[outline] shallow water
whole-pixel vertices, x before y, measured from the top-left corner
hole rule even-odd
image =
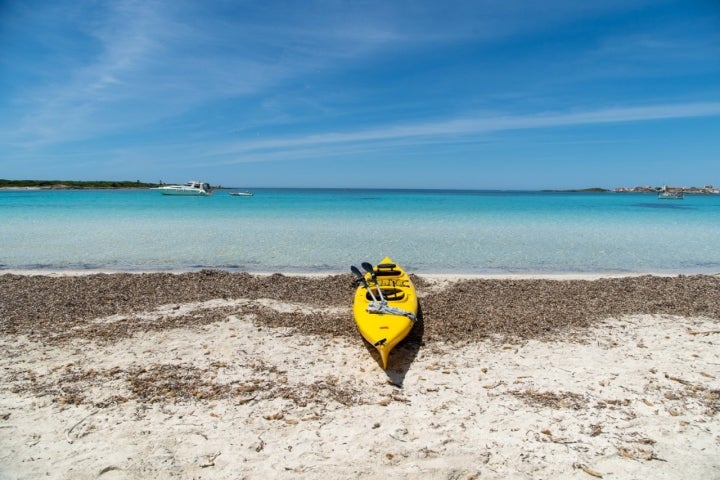
[[[411,271],[419,273],[483,274],[504,273],[716,273],[720,271],[720,196],[687,195],[683,201],[661,200],[651,194],[364,190],[256,189],[254,197],[235,197],[222,190],[209,197],[173,197],[146,190],[0,191],[0,269],[180,270],[214,268],[260,272],[345,272],[350,264],[368,260],[375,263],[387,254]]]

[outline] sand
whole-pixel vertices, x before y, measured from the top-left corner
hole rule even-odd
[[[0,479],[31,478],[88,479],[164,478],[193,479],[287,478],[581,478],[720,478],[720,314],[717,276],[576,280],[464,280],[417,278],[424,318],[407,340],[393,351],[388,372],[379,368],[378,357],[353,329],[350,307],[352,287],[348,277],[306,278],[203,272],[185,275],[153,274],[70,277],[0,275],[1,352],[0,357]]]

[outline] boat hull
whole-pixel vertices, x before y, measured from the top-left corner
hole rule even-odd
[[[202,191],[181,190],[177,189],[165,189],[160,192],[164,195],[183,196],[206,196],[210,194],[208,192]]]
[[[392,349],[407,336],[413,327],[418,308],[418,303],[415,287],[406,272],[392,262],[388,256],[375,268],[378,283],[389,306],[410,313],[412,317],[407,315],[367,312],[373,300],[365,286],[360,285],[354,294],[353,313],[358,330],[365,340],[375,347],[380,355],[383,369],[387,369],[389,355]],[[368,272],[365,277],[375,297],[379,298],[377,288]],[[383,268],[383,265],[393,265],[394,268]]]
[[[658,198],[662,200],[683,200],[684,196],[683,192],[663,192],[658,195]]]

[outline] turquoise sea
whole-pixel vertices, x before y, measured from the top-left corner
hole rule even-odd
[[[651,194],[401,190],[257,189],[253,197],[235,197],[221,190],[208,197],[170,197],[153,190],[0,190],[0,270],[16,269],[187,270],[210,268],[256,272],[348,272],[348,265],[366,260],[375,263],[387,255],[414,273],[485,274],[642,273],[720,273],[720,195],[686,195],[684,200],[661,200]]]

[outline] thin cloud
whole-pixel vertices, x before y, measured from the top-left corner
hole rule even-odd
[[[461,118],[435,122],[380,126],[370,129],[347,132],[339,132],[316,134],[297,137],[274,137],[266,140],[256,141],[249,140],[233,144],[225,149],[214,150],[213,155],[223,155],[268,152],[279,152],[283,155],[311,147],[321,150],[327,146],[368,144],[383,142],[399,142],[410,139],[416,144],[419,138],[429,142],[453,143],[453,137],[461,137],[458,141],[465,142],[468,135],[481,135],[494,132],[529,129],[545,129],[559,127],[663,120],[684,118],[720,116],[720,102],[646,106],[625,108],[612,108],[590,111],[562,113],[549,113],[534,115],[484,115],[473,118]]]
[[[66,43],[51,56],[72,59],[68,62],[56,61],[56,67],[47,71],[45,81],[19,86],[16,103],[22,107],[3,134],[6,141],[27,146],[40,146],[54,143],[80,140],[108,133],[117,133],[177,116],[209,103],[240,97],[250,98],[271,90],[281,83],[328,66],[332,62],[348,62],[358,57],[369,56],[382,45],[397,37],[395,33],[360,22],[352,29],[334,25],[332,17],[322,16],[316,24],[306,17],[299,25],[273,24],[274,18],[251,21],[235,18],[231,22],[210,12],[197,12],[197,5],[159,2],[114,2],[98,8],[83,18],[87,5],[83,4],[63,14],[61,24],[79,38],[94,39],[92,46]]]

